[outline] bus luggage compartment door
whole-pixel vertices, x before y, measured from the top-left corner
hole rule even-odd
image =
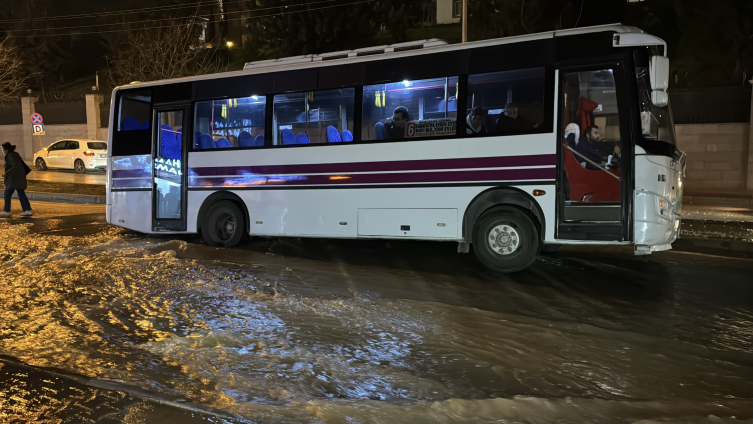
[[[458,230],[457,223],[457,209],[358,209],[358,236],[429,238],[434,239],[457,239]]]

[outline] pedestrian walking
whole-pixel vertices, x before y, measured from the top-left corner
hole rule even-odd
[[[3,178],[5,187],[4,194],[4,207],[2,212],[0,212],[0,217],[10,217],[11,203],[12,193],[16,191],[22,207],[22,211],[21,216],[29,217],[33,215],[30,203],[24,191],[27,187],[27,181],[26,176],[31,170],[18,153],[15,152],[16,146],[5,141],[0,148],[5,157],[5,164]]]

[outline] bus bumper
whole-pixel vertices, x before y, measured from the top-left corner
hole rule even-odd
[[[645,255],[657,251],[670,250],[672,243],[679,237],[680,217],[676,210],[678,204],[672,203],[668,197],[651,192],[636,189],[634,208],[635,213],[634,220],[634,251],[636,255]]]

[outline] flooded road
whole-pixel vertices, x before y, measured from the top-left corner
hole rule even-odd
[[[0,222],[0,423],[31,415],[60,422],[148,422],[373,423],[456,422],[551,423],[753,422],[753,260],[674,252],[635,258],[629,248],[566,248],[556,254],[541,257],[529,270],[511,275],[494,274],[481,267],[471,255],[458,256],[455,245],[442,243],[258,238],[239,249],[206,247],[193,238],[142,236],[104,225],[101,213],[72,217]],[[42,394],[51,402],[33,402]]]

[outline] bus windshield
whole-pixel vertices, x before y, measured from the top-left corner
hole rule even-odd
[[[637,50],[635,56],[637,85],[639,94],[641,127],[642,131],[642,135],[645,140],[658,141],[670,144],[676,147],[674,123],[670,103],[663,107],[656,106],[651,101],[651,86],[648,65],[648,56],[647,51]]]

